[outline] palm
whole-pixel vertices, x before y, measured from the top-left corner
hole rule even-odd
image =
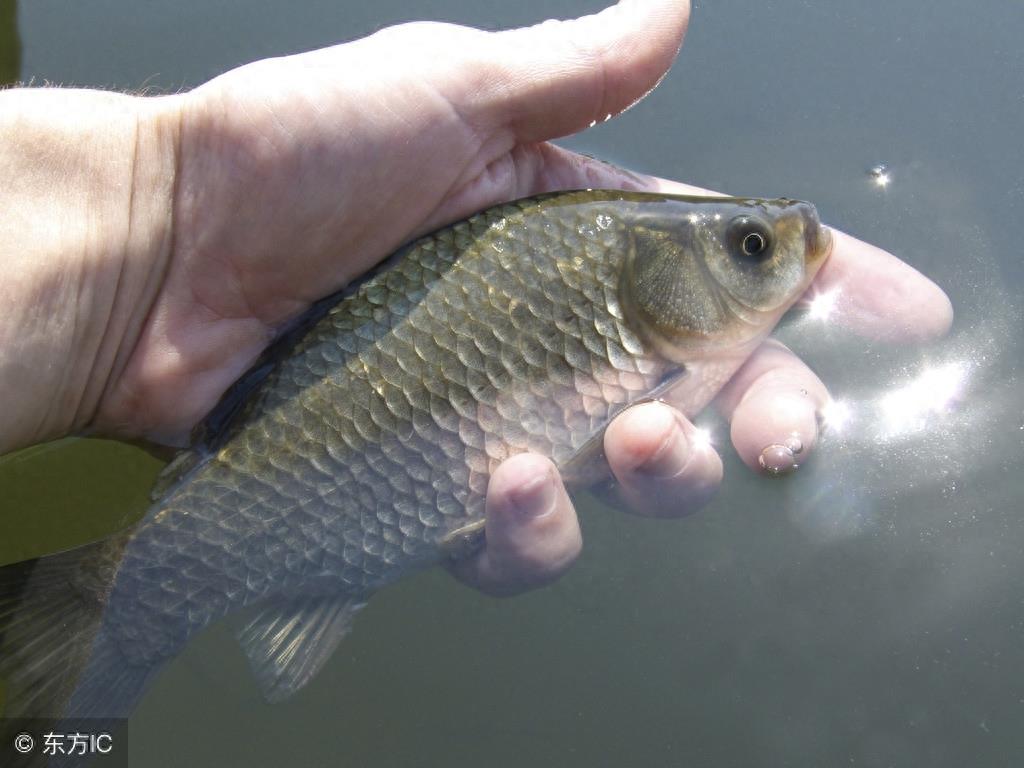
[[[407,25],[357,43],[242,67],[188,94],[180,141],[181,160],[175,203],[174,249],[165,283],[121,384],[104,404],[99,423],[131,424],[133,430],[158,440],[178,442],[284,324],[318,298],[337,290],[408,239],[499,201],[551,189],[589,185],[624,186],[633,177],[538,141],[536,125],[510,125],[509,101],[473,102],[481,75],[500,77],[499,65],[475,69],[465,65],[467,56],[491,43],[494,35],[449,25]],[[565,131],[590,117],[589,113],[568,115]],[[410,65],[416,61],[432,62],[428,72]],[[358,79],[343,76],[347,72],[363,73]],[[395,54],[410,57],[395,64]]]

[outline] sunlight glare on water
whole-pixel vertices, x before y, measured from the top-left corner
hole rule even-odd
[[[969,364],[962,361],[954,361],[939,366],[922,370],[905,384],[881,397],[877,404],[881,417],[878,422],[882,438],[892,438],[927,429],[948,414],[955,406],[957,399],[963,395],[967,385]]]
[[[808,311],[808,315],[812,320],[827,321],[835,310],[841,289],[837,288],[830,289],[832,290],[817,293],[809,302]]]

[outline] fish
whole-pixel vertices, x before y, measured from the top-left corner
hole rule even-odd
[[[173,458],[154,487],[152,506],[140,522],[116,536],[66,552],[0,569],[0,675],[6,682],[6,717],[128,717],[159,670],[201,629],[229,615],[238,620],[238,636],[265,697],[273,702],[291,696],[316,675],[349,630],[354,616],[374,593],[408,573],[474,554],[485,543],[484,510],[488,478],[501,461],[527,450],[551,457],[573,492],[609,477],[601,446],[604,428],[625,407],[665,397],[691,415],[706,405],[809,285],[831,250],[831,235],[809,203],[785,199],[714,198],[613,190],[558,192],[501,204],[409,243],[354,285],[317,303],[264,353],[194,431],[190,447]]]

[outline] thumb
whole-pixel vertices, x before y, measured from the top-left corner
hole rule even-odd
[[[518,143],[535,143],[571,134],[627,109],[654,88],[670,67],[682,43],[690,12],[689,0],[624,0],[598,13],[572,20],[551,20],[529,27],[493,33],[443,25],[448,29],[435,29],[431,39],[457,49],[458,55],[440,57],[445,65],[434,69],[427,60],[420,66],[424,76],[456,109],[460,118],[481,136],[510,135]],[[422,44],[420,24],[386,29],[377,36],[407,35],[410,45]],[[459,77],[451,77],[453,65]]]
[[[655,87],[674,61],[687,27],[690,8],[688,0],[625,0],[596,14],[569,21],[550,21],[527,28],[497,34],[501,52],[498,76],[491,98],[480,103],[486,117],[510,128],[520,142],[536,142],[570,134],[627,109]]]

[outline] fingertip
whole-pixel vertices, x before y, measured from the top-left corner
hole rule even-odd
[[[767,340],[751,355],[718,396],[716,406],[730,422],[731,440],[742,460],[755,471],[771,475],[787,474],[797,469],[808,457],[818,438],[818,414],[829,400],[828,391],[821,379],[789,349],[776,340]]]
[[[547,584],[559,577],[577,558],[582,548],[582,537],[571,501],[553,463],[545,457],[533,454],[521,454],[505,460],[490,477],[487,495],[485,549],[470,560],[455,564],[452,569],[461,580],[489,594],[500,596],[512,595]]]
[[[565,493],[554,465],[548,458],[539,455],[524,453],[510,458],[502,463],[491,476],[488,486],[487,505],[489,520],[516,525],[521,522],[549,514],[554,510],[559,493]]]
[[[609,464],[621,487],[620,492],[634,513],[656,517],[678,517],[692,513],[707,503],[716,491],[722,476],[721,460],[704,435],[676,410],[662,403],[654,402],[634,406],[615,419],[605,434],[605,451]]]
[[[739,404],[733,413],[731,428],[731,438],[737,452],[746,465],[758,472],[774,476],[789,474],[796,470],[807,458],[817,441],[817,404],[806,390],[795,390],[784,394],[767,390],[754,393]]]
[[[497,112],[521,142],[536,142],[571,134],[628,109],[653,89],[669,70],[680,48],[688,24],[690,9],[688,0],[624,0],[595,14],[565,21],[550,21],[530,27],[502,32],[499,40],[511,44],[500,92],[502,101]],[[537,71],[550,73],[545,77],[537,77]]]
[[[833,255],[824,265],[816,281],[817,287],[824,292],[839,290],[834,317],[836,322],[861,335],[891,342],[918,343],[942,337],[950,330],[954,317],[953,307],[947,295],[938,285],[914,268],[887,252],[833,228],[834,240]]]
[[[643,474],[655,476],[671,476],[677,474],[689,456],[689,446],[682,434],[682,417],[671,407],[659,402],[638,404],[628,409],[610,424],[605,435],[605,451],[610,465],[624,475]]]
[[[951,301],[946,293],[936,284],[929,280],[930,291],[931,295],[928,299],[923,313],[927,315],[930,321],[924,328],[922,334],[922,340],[940,338],[948,334],[955,318],[955,312]]]

